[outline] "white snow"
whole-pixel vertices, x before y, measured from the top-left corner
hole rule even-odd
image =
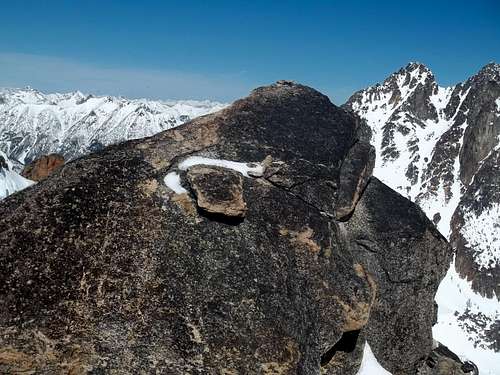
[[[231,169],[240,173],[246,177],[252,177],[261,176],[264,171],[263,166],[258,163],[252,163],[238,162],[220,159],[215,159],[197,156],[191,156],[181,162],[178,167],[182,170],[186,170],[190,167],[196,165],[206,165],[222,167],[226,168]]]
[[[86,96],[79,92],[63,94],[45,94],[32,89],[0,89],[0,135],[0,150],[23,163],[26,156],[32,159],[41,155],[55,152],[62,153],[69,160],[87,153],[91,145],[96,143],[107,145],[130,139],[145,137],[179,125],[190,119],[220,110],[228,105],[218,102],[186,100],[182,101],[155,101],[143,99],[127,100],[129,99],[106,96],[102,97]],[[14,144],[10,141],[15,138],[23,140]]]
[[[177,165],[179,170],[186,170],[195,165],[205,165],[222,167],[230,169],[240,173],[246,177],[257,177],[262,176],[264,170],[263,166],[258,163],[250,163],[240,162],[196,156],[190,156]],[[164,178],[165,185],[178,194],[187,193],[187,191],[181,184],[180,177],[177,172],[169,172]]]
[[[2,170],[0,173],[0,199],[2,199],[9,195],[13,193],[24,189],[29,186],[35,183],[34,182],[25,178],[13,171],[8,171]]]
[[[450,190],[451,198],[447,197],[443,185],[440,184],[435,195],[429,195],[419,201],[419,205],[428,217],[432,218],[434,214],[439,213],[441,218],[437,226],[438,230],[448,239],[451,231],[450,223],[451,225],[451,219],[461,199],[461,192],[463,185],[459,178],[458,173],[460,167],[459,164],[459,158],[458,154],[454,161],[453,170],[453,183]]]
[[[13,170],[13,164],[4,153],[0,151],[0,155],[5,161],[7,165],[7,169],[0,167],[0,199],[2,199],[9,195],[21,190],[35,183],[34,182],[23,177],[19,174]]]
[[[391,373],[382,367],[375,357],[367,341],[364,347],[363,357],[362,362],[360,368],[357,373],[357,375],[391,375]]]
[[[474,253],[474,261],[480,268],[490,269],[500,264],[500,204],[494,203],[488,208],[483,210],[479,216],[472,212],[465,213],[464,218],[464,224],[461,229],[461,233],[463,237],[467,242],[469,248],[473,249]]]
[[[187,193],[187,190],[183,187],[182,187],[179,174],[175,172],[170,172],[164,177],[164,181],[165,185],[175,192],[177,194]]]
[[[448,347],[461,358],[470,360],[478,366],[480,375],[499,375],[500,354],[488,349],[480,337],[472,332],[467,332],[463,327],[464,322],[459,319],[460,315],[467,309],[473,314],[482,313],[488,322],[485,328],[495,319],[500,319],[500,304],[496,298],[491,299],[480,296],[473,291],[469,282],[459,277],[455,270],[453,262],[436,294],[436,301],[439,305],[438,314],[438,321],[433,328],[433,337]],[[484,331],[484,328],[479,330]]]
[[[495,103],[497,107],[497,111],[500,112],[500,97],[496,99]]]

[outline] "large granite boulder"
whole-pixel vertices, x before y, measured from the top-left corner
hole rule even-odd
[[[433,296],[451,255],[448,245],[418,208],[370,176],[373,165],[372,149],[357,136],[363,132],[358,118],[331,104],[327,97],[310,88],[283,80],[276,84],[254,90],[250,96],[217,113],[201,117],[179,127],[148,138],[126,142],[66,164],[39,183],[0,202],[0,372],[48,373],[283,374],[355,374],[361,361],[365,336],[382,364],[399,374],[409,374],[421,364],[432,349],[430,337],[434,313]]]

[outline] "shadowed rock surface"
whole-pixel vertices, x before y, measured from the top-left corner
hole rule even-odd
[[[398,374],[412,374],[432,350],[430,336],[434,313],[433,296],[450,258],[450,250],[445,241],[417,207],[373,178],[370,183],[370,146],[360,147],[361,121],[330,103],[327,97],[310,88],[282,80],[276,84],[254,90],[250,96],[217,113],[203,117],[152,137],[119,144],[64,165],[38,184],[0,201],[0,372],[73,373],[262,374],[356,374],[366,336],[380,362]],[[182,170],[178,164],[191,155],[248,163],[262,163],[262,177],[247,177],[230,169],[205,165]],[[164,184],[164,176],[176,171],[186,192],[177,194]],[[341,224],[336,219],[340,197],[352,216]],[[382,332],[385,323],[391,332]]]
[[[336,215],[337,219],[342,219],[351,214],[355,207],[372,174],[375,161],[375,149],[369,143],[360,141],[352,146],[347,155],[340,171],[340,183],[338,197],[336,207]]]
[[[468,361],[463,362],[457,355],[452,352],[445,346],[437,342],[437,347],[433,349],[433,350],[422,366],[418,371],[418,375],[479,375],[479,372],[475,364]]]
[[[432,331],[422,327],[433,327],[437,313],[434,301],[434,295],[451,259],[451,250],[446,240],[437,230],[420,208],[376,179],[372,177],[350,220],[342,225],[351,250],[355,258],[374,279],[378,289],[377,298],[372,307],[369,322],[365,329],[365,334],[375,355],[383,366],[395,374],[415,374],[420,359],[426,357],[432,348]]]

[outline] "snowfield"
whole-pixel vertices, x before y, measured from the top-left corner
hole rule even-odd
[[[485,298],[477,294],[472,290],[469,282],[459,277],[455,270],[454,264],[452,263],[436,294],[436,301],[439,306],[437,323],[433,328],[433,334],[434,338],[447,346],[463,360],[469,360],[475,363],[478,367],[481,375],[498,375],[500,371],[500,353],[492,351],[483,342],[481,335],[484,329],[468,324],[461,319],[464,313],[484,315],[484,328],[489,330],[491,321],[495,319],[500,319],[500,305],[497,299]]]

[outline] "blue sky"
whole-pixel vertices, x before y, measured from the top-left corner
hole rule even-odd
[[[434,72],[440,84],[445,85],[463,80],[491,61],[500,62],[500,0],[410,1],[196,1],[108,0],[3,1],[0,16],[0,87],[17,87],[30,86],[45,91],[65,91],[76,90],[104,94],[169,99],[190,98],[229,101],[247,94],[252,88],[281,79],[290,79],[310,85],[329,95],[339,105],[353,92],[381,80],[410,61],[422,61]]]

